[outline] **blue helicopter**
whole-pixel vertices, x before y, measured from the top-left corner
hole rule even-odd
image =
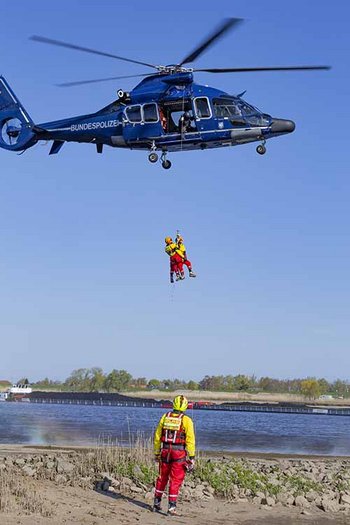
[[[220,26],[193,51],[178,64],[164,66],[152,64],[40,36],[30,37],[34,41],[120,60],[152,68],[155,72],[59,84],[65,87],[126,78],[143,77],[140,83],[129,92],[119,89],[117,93],[118,99],[95,113],[39,124],[35,124],[4,78],[0,76],[0,147],[9,150],[23,152],[40,141],[53,141],[49,154],[58,154],[65,142],[91,143],[95,145],[98,153],[102,153],[104,144],[115,148],[140,149],[148,151],[148,161],[155,163],[160,159],[163,169],[169,169],[172,163],[167,158],[168,152],[205,149],[259,142],[256,151],[263,156],[267,139],[293,132],[296,126],[292,120],[276,118],[262,112],[242,98],[245,92],[237,95],[230,95],[220,90],[195,83],[193,79],[193,72],[224,73],[271,71],[326,70],[330,66],[255,67],[245,68],[211,68],[197,69],[185,67],[185,64],[192,63],[215,42],[230,30],[238,26],[243,21],[234,17],[223,21]]]

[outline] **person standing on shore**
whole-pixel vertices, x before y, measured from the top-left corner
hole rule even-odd
[[[160,420],[154,435],[154,449],[155,459],[159,464],[159,475],[156,481],[153,511],[157,512],[161,510],[161,500],[166,487],[169,481],[168,498],[168,515],[177,515],[176,506],[179,491],[185,477],[186,473],[194,468],[195,458],[195,436],[193,422],[191,418],[184,414],[188,406],[188,400],[182,395],[174,397],[173,404],[173,410],[163,415]]]

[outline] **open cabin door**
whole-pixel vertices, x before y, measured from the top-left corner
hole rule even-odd
[[[186,97],[184,98],[167,99],[160,103],[159,108],[165,136],[172,140],[185,141],[192,139],[199,138],[197,131],[191,98]],[[188,120],[186,128],[181,125],[181,120],[186,113]]]

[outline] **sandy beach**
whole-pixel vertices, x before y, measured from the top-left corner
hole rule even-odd
[[[140,497],[131,498],[105,495],[94,492],[88,493],[79,488],[50,486],[46,484],[38,484],[38,489],[55,514],[51,517],[43,517],[35,515],[26,516],[15,514],[0,515],[1,522],[7,525],[132,525],[140,524],[145,525],[161,525],[166,523],[170,520],[183,525],[223,525],[227,524],[238,525],[254,525],[258,524],[283,525],[306,524],[313,525],[349,524],[349,516],[327,516],[321,511],[306,514],[295,508],[285,509],[278,507],[256,507],[251,504],[244,503],[210,502],[200,503],[196,502],[179,504],[179,510],[183,515],[174,518],[152,513],[149,505]]]

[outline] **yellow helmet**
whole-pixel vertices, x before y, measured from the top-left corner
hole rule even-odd
[[[182,395],[179,395],[175,397],[173,401],[173,409],[176,410],[183,412],[186,411],[186,410],[188,406],[188,402],[187,398]]]
[[[166,237],[165,239],[165,243],[167,244],[171,244],[173,242],[171,237]]]

